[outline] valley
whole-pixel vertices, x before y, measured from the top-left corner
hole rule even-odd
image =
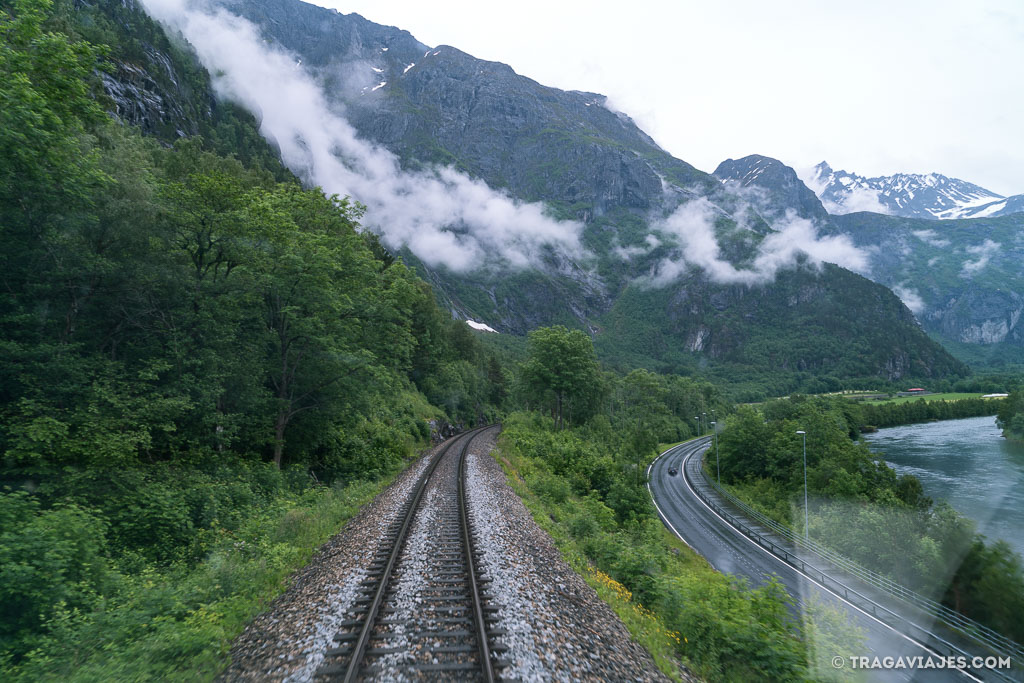
[[[860,176],[821,163],[809,173],[762,155],[739,156],[705,173],[651,111],[624,112],[615,88],[545,85],[515,68],[362,16],[294,0],[13,0],[0,3],[0,659],[4,681],[353,680],[861,680],[834,658],[1011,653],[1014,667],[941,671],[943,680],[1019,678],[1024,562],[992,526],[976,527],[1003,474],[989,475],[971,511],[945,505],[942,483],[867,449],[890,428],[954,429],[959,420],[988,420],[988,444],[1011,450],[1024,436],[1021,198],[937,173]],[[687,89],[715,69],[739,79],[722,55],[679,65],[663,89],[693,96],[676,118],[683,129],[717,99]],[[749,128],[771,141],[775,108],[749,117]],[[927,389],[929,397],[871,401],[845,391],[867,388],[880,397]],[[918,680],[922,671],[871,671],[867,680]],[[606,59],[627,62],[636,55],[612,49]],[[710,130],[692,130],[693,155]],[[607,10],[591,6],[588,18],[607,22]],[[587,31],[566,21],[566,39]],[[696,5],[657,11],[712,12]]]

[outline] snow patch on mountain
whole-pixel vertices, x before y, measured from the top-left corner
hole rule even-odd
[[[1014,212],[1009,206],[1009,199],[972,183],[935,173],[923,174],[899,174],[869,178],[842,170],[834,170],[825,161],[801,173],[801,179],[819,198],[829,213],[838,215],[860,211],[868,211],[914,218],[943,219],[976,218],[1001,215]]]
[[[493,333],[497,333],[497,330],[484,323],[479,322],[472,320],[466,320],[467,325],[471,327],[472,329],[480,331]]]

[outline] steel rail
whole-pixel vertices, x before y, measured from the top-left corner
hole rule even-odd
[[[466,457],[472,438],[463,445],[458,464],[457,484],[462,535],[475,624],[475,629],[483,678],[486,683],[494,683],[496,679],[486,629],[486,625],[478,583],[474,554],[475,546],[469,527],[469,519],[468,502],[465,489],[465,475]]]
[[[488,427],[472,430],[453,438],[433,460],[418,482],[411,501],[393,545],[373,598],[368,607],[363,625],[354,647],[343,679],[345,683],[355,683],[358,679],[359,671],[381,607],[383,603],[392,573],[398,561],[428,482],[439,464],[456,444],[465,439],[465,447],[481,432]]]

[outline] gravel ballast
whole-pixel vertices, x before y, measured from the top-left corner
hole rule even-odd
[[[632,639],[628,630],[611,608],[563,559],[551,539],[536,523],[518,496],[508,485],[502,467],[489,455],[495,443],[492,437],[473,441],[467,466],[467,488],[483,570],[492,578],[493,603],[501,606],[502,627],[509,633],[501,641],[510,648],[502,657],[512,661],[512,666],[501,671],[503,678],[527,681],[547,681],[551,680],[662,681],[669,680],[658,668],[649,653]]]
[[[565,563],[549,536],[537,525],[522,502],[506,482],[504,472],[491,455],[497,433],[491,430],[473,440],[467,461],[467,492],[481,572],[492,578],[490,604],[499,607],[497,627],[505,632],[497,641],[508,648],[500,657],[511,665],[499,670],[502,680],[542,681],[559,680],[667,681],[645,649],[635,642],[612,609]],[[399,510],[431,458],[425,456],[412,465],[315,554],[310,563],[294,575],[291,586],[245,629],[231,648],[231,664],[220,677],[226,681],[310,681],[333,643],[332,639],[356,600],[360,582],[368,576],[367,570]],[[410,552],[396,577],[404,595],[415,594],[426,579],[416,576],[417,566],[426,570],[432,564],[427,547],[432,521],[445,507],[433,482],[425,497],[426,514],[415,522],[407,548]],[[423,658],[422,644],[408,643],[418,652],[378,659],[378,680],[401,679],[401,664]],[[404,601],[399,611],[414,625],[418,620],[415,602]],[[434,476],[452,477],[444,466]]]

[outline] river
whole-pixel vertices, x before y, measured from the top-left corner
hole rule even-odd
[[[1024,445],[1009,442],[1002,437],[993,416],[935,422],[883,429],[864,436],[871,450],[882,455],[892,468],[901,474],[912,474],[920,480],[927,495],[935,500],[946,500],[959,512],[977,523],[979,531],[991,540],[1003,539],[1019,554],[1024,555]]]

